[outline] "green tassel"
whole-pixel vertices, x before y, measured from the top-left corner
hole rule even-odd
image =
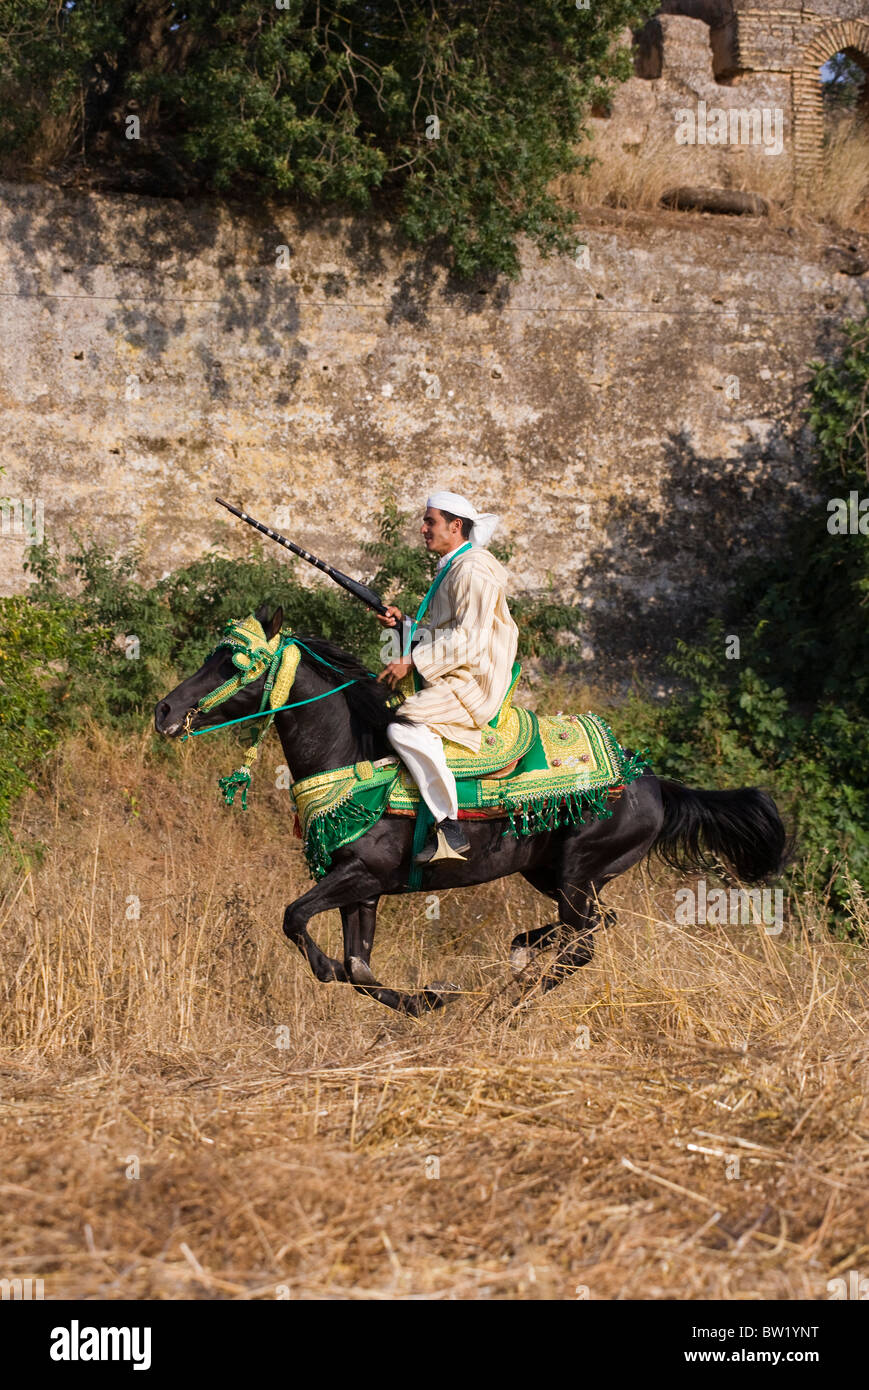
[[[643,774],[646,769],[652,767],[649,760],[650,750],[646,747],[644,750],[635,752],[630,758],[623,754],[622,779],[627,786]]]
[[[251,773],[249,767],[241,766],[227,776],[218,779],[218,784],[223,793],[226,806],[233,806],[236,793],[241,788],[241,810],[247,810],[247,792],[251,782]]]
[[[434,817],[421,796],[416,818],[411,853],[411,862],[407,882],[407,891],[417,891],[421,888],[424,866],[415,864],[414,860],[425,844],[430,829],[434,823]]]
[[[317,881],[328,872],[335,851],[363,834],[380,819],[380,810],[361,807],[349,797],[324,813],[315,817],[308,826],[304,847],[304,852],[312,877]]]
[[[571,791],[529,798],[508,810],[508,825],[502,835],[528,836],[545,831],[552,831],[568,825],[579,825],[589,812],[593,818],[608,819],[613,813],[607,802],[610,793],[608,787],[595,791]]]

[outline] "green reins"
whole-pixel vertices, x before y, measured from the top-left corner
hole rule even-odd
[[[216,725],[209,726],[187,732],[181,738],[182,743],[188,738],[210,733],[244,722],[248,722],[269,715],[273,716],[282,711],[299,707],[324,699],[358,682],[358,677],[332,688],[318,695],[300,701],[287,703],[272,710],[264,710],[228,721],[224,721]]]

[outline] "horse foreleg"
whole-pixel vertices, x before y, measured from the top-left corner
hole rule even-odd
[[[375,897],[341,910],[344,933],[344,968],[355,990],[397,1010],[414,1016],[443,1007],[446,1001],[445,995],[453,991],[450,987],[435,985],[416,994],[405,993],[384,987],[376,979],[370,967],[370,960],[376,925],[376,915],[379,898]]]
[[[374,978],[368,962],[373,944],[379,882],[359,859],[350,859],[331,870],[321,881],[284,911],[283,931],[307,958],[316,977],[322,981],[335,979],[351,983],[355,990],[397,1011],[414,1016],[443,1007],[445,1000],[440,990],[431,989],[412,994],[384,987]],[[308,934],[307,925],[313,916],[332,909],[340,909],[344,929],[345,965],[341,965],[324,954]]]
[[[297,947],[308,962],[313,973],[320,982],[328,982],[332,981],[347,982],[349,978],[342,964],[325,953],[311,936],[305,928],[288,927],[288,917],[294,905],[290,905],[284,911],[283,930],[288,939]]]
[[[376,915],[379,898],[373,897],[341,909],[344,946],[344,967],[348,978],[355,984],[377,984],[370,968],[370,960],[376,925]]]

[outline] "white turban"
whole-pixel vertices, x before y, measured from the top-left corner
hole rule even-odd
[[[491,538],[500,520],[499,514],[479,513],[473,505],[463,496],[447,490],[441,490],[433,493],[427,500],[426,506],[438,509],[472,521],[470,540],[473,546],[485,547]]]

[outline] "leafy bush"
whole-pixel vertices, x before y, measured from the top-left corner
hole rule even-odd
[[[31,784],[31,772],[69,726],[67,715],[72,670],[86,669],[94,643],[94,634],[80,632],[75,605],[59,603],[46,608],[35,605],[25,596],[0,598],[0,831],[8,825],[11,809],[18,796]]]
[[[651,0],[601,0],[579,8],[569,0],[535,0],[533,6],[498,0],[477,7],[458,0],[405,4],[389,0],[344,0],[339,7],[298,0],[279,6],[242,0],[189,0],[183,5],[157,0],[84,0],[48,7],[43,0],[5,0],[0,10],[0,139],[9,164],[106,165],[132,185],[182,196],[200,188],[256,199],[291,198],[322,206],[365,207],[378,195],[414,244],[445,241],[464,277],[488,269],[518,275],[518,238],[527,235],[543,253],[572,250],[574,217],[549,192],[553,179],[588,162],[577,154],[589,110],[632,72],[630,55],[615,42],[627,26],[638,25],[655,8]],[[129,115],[142,122],[138,139],[127,139]]]

